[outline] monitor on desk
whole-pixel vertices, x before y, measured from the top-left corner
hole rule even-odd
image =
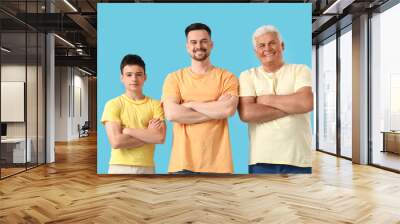
[[[1,123],[1,136],[2,140],[4,138],[6,138],[7,134],[7,124],[5,123]]]

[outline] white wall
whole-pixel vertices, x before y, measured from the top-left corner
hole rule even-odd
[[[38,157],[39,159],[38,163],[44,163],[44,147],[45,143],[44,134],[45,134],[44,127],[45,123],[44,118],[44,90],[43,75],[41,66],[35,66],[15,63],[13,64],[3,64],[1,67],[1,75],[2,81],[19,82],[25,82],[27,94],[26,95],[26,107],[23,105],[20,112],[25,113],[26,109],[27,120],[20,122],[7,122],[7,137],[13,138],[24,138],[25,134],[30,140],[31,146],[30,144],[32,159],[34,163]],[[12,108],[4,108],[3,106],[2,111],[12,110]],[[12,111],[8,111],[9,113],[13,113]],[[23,89],[21,94],[24,94]],[[1,97],[7,97],[6,95]],[[27,81],[25,80],[27,76]],[[37,153],[39,154],[37,158]]]
[[[67,135],[68,131],[67,130],[68,126],[67,123],[69,114],[68,113],[68,102],[69,98],[68,93],[69,80],[68,73],[68,67],[56,67],[55,70],[55,141],[67,141],[68,139]]]
[[[36,66],[29,66],[25,67],[25,65],[13,64],[6,64],[1,66],[1,81],[8,81],[15,82],[13,81],[24,82],[26,83],[25,77],[26,75],[26,70],[28,73],[28,80],[29,86],[34,88],[27,88],[27,106],[31,108],[27,108],[28,132],[28,137],[31,137],[29,133],[34,133],[36,138],[36,122],[37,118],[36,111],[37,102],[36,95],[36,80],[32,80],[31,74],[36,74]],[[25,122],[7,122],[7,135],[10,137],[25,137]],[[0,108],[3,110],[7,110],[9,108]]]
[[[72,133],[71,133],[76,139],[78,136],[78,130],[77,128],[78,124],[83,125],[85,121],[88,121],[88,78],[87,76],[83,77],[83,73],[82,73],[78,70],[74,69],[74,90],[73,94],[76,94],[73,96],[74,100],[74,112],[75,110],[74,116],[72,120]]]
[[[55,108],[55,120],[56,130],[55,141],[70,141],[78,138],[78,124],[83,125],[88,119],[88,78],[81,72],[75,68],[69,67],[56,67],[56,77]]]

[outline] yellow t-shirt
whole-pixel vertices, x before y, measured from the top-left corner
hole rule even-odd
[[[160,102],[156,100],[146,97],[142,100],[133,100],[125,95],[122,95],[107,102],[105,106],[102,118],[102,123],[109,122],[116,122],[120,123],[122,128],[126,127],[129,128],[147,128],[150,120],[154,118],[158,118],[164,120],[164,114]],[[154,166],[153,156],[155,147],[154,144],[146,144],[137,148],[111,149],[111,156],[109,164],[140,166]]]
[[[175,122],[173,126],[173,138],[172,151],[169,166],[169,172],[174,172],[186,169],[196,172],[233,173],[233,167],[231,151],[231,146],[229,137],[228,122],[226,118],[219,120],[211,120],[206,122],[195,124],[180,124]],[[214,68],[205,74],[193,74],[189,68],[183,68],[168,75],[164,82],[162,100],[172,97],[179,100],[182,103],[190,101],[204,102],[217,100],[221,96],[225,94],[238,95],[238,80],[232,73],[220,68]]]
[[[281,164],[285,164],[302,167],[311,167],[312,163],[311,145],[312,139],[310,123],[310,113],[291,115],[282,118],[267,122],[257,123],[249,123],[250,149],[250,164],[262,163]],[[302,87],[307,86],[312,86],[311,74],[309,69],[305,65],[289,64],[284,64],[279,70],[274,73],[268,73],[263,70],[262,66],[244,71],[240,76],[240,96],[257,96],[270,94],[279,95],[283,95],[292,94]]]

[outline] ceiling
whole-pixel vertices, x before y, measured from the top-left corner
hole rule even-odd
[[[342,20],[341,25],[346,27],[346,21],[351,24],[351,17],[355,16],[367,10],[371,10],[379,6],[389,0],[278,0],[252,0],[248,1],[234,0],[207,0],[183,1],[177,0],[173,1],[157,0],[127,0],[123,1],[107,0],[5,0],[1,0],[0,5],[0,25],[2,32],[2,46],[6,46],[13,49],[15,55],[27,53],[34,53],[37,45],[41,49],[42,45],[37,43],[36,39],[32,40],[34,35],[29,35],[26,41],[24,36],[26,28],[30,32],[55,32],[58,36],[55,40],[56,65],[65,66],[79,66],[96,74],[97,40],[97,3],[118,2],[145,3],[190,2],[208,2],[263,3],[267,2],[272,3],[312,3],[312,27],[313,42],[315,43],[334,32],[337,21]],[[29,43],[26,51],[25,49],[25,42]]]

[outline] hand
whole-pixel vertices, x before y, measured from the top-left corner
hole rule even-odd
[[[256,99],[256,103],[260,104],[269,105],[270,105],[271,97],[274,95],[260,95],[262,96],[257,96]]]
[[[150,120],[148,125],[148,129],[160,129],[161,127],[162,122],[161,120],[157,118],[154,118]]]
[[[194,102],[184,102],[186,103],[182,103],[181,106],[183,106],[187,108],[192,109]]]
[[[223,94],[225,95],[221,95],[218,99],[218,101],[224,101],[228,100],[232,98],[232,95],[230,94]]]

